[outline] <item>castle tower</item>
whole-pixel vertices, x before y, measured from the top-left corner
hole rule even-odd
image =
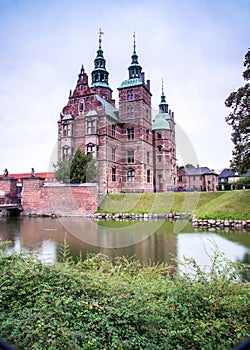
[[[168,106],[164,92],[163,85],[163,80],[162,82],[162,90],[161,101],[159,105],[159,114],[156,115],[153,121],[152,127],[153,133],[154,155],[154,169],[155,189],[160,192],[172,190],[175,185],[177,173],[176,170],[176,155],[175,134],[175,130],[174,113],[168,110]]]
[[[138,61],[138,57],[136,50],[135,33],[134,38],[132,61],[128,68],[129,74],[129,78],[123,82],[118,89],[119,93],[119,118],[123,125],[123,138],[121,160],[123,164],[122,179],[123,188],[125,192],[142,191],[153,191],[153,166],[151,110],[151,102],[150,81],[145,82],[145,76]]]
[[[109,88],[108,78],[109,74],[107,70],[106,69],[106,61],[104,58],[103,51],[101,46],[102,42],[102,37],[103,33],[100,28],[99,31],[99,47],[97,53],[97,55],[94,61],[94,69],[91,74],[92,78],[92,82],[91,86],[92,90],[98,94],[101,97],[110,103],[114,106],[115,102],[112,98],[112,91],[110,87]]]

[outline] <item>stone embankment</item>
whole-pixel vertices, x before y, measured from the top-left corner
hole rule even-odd
[[[114,214],[102,213],[95,213],[94,216],[95,219],[120,220],[124,219],[139,220],[153,220],[162,219],[171,221],[182,220],[186,220],[191,221],[192,217],[190,214],[182,213],[169,213],[165,214],[157,213],[142,214],[130,213],[118,213]]]
[[[203,219],[199,219],[193,218],[192,221],[193,227],[198,228],[198,227],[203,228],[227,228],[234,229],[232,228],[239,229],[250,229],[250,220],[221,220]]]
[[[193,215],[185,213],[176,213],[158,214],[154,213],[150,214],[121,213],[114,214],[102,213],[96,213],[93,215],[94,219],[119,220],[156,220],[161,219],[171,221],[183,220],[187,220],[191,222],[194,228],[217,228],[224,229],[222,228],[239,229],[250,229],[250,220],[223,220],[201,219],[196,219]]]

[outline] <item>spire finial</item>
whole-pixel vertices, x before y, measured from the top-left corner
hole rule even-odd
[[[136,54],[136,45],[135,34],[135,30],[133,36],[134,40],[134,44],[133,42],[134,50],[134,52],[132,53]]]
[[[162,95],[164,95],[164,80],[162,76]]]
[[[99,29],[99,49],[101,49],[102,37],[102,36],[104,33],[101,29],[100,27]]]

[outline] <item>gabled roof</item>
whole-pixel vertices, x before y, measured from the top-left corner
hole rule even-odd
[[[220,174],[219,173],[219,178],[237,177],[241,176],[240,175],[240,174],[241,173],[232,171],[228,168],[224,168]]]
[[[98,95],[96,95],[96,100],[97,100],[102,103],[102,104],[104,108],[105,114],[109,116],[114,119],[114,120],[119,121],[118,112],[118,110],[108,102],[102,98]]]
[[[212,170],[211,170],[207,167],[200,167],[196,168],[185,168],[185,170],[187,174],[187,175],[192,176],[209,174],[213,174],[218,175]]]

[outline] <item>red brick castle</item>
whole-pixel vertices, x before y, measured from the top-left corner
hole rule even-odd
[[[81,67],[76,86],[74,91],[70,93],[67,105],[62,110],[58,124],[58,160],[66,159],[74,154],[78,147],[87,153],[91,153],[98,162],[100,170],[99,185],[104,187],[109,193],[126,192],[140,192],[167,191],[176,186],[176,154],[174,114],[168,108],[163,89],[158,114],[152,119],[150,81],[146,79],[138,60],[136,50],[135,37],[131,64],[128,69],[128,78],[118,87],[119,95],[118,107],[116,107],[108,80],[109,73],[106,69],[106,61],[103,54],[101,36],[102,32],[100,30],[99,41],[99,46],[94,63],[94,68],[91,74],[91,85],[83,66]]]

